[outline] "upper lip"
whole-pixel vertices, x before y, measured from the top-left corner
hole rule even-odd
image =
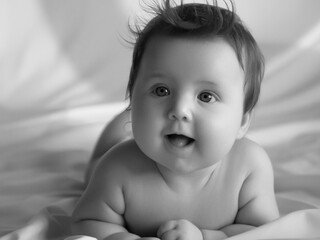
[[[175,135],[180,136],[188,137],[189,138],[193,138],[185,134],[179,133],[168,133],[170,134],[165,134],[165,136]]]
[[[194,141],[195,140],[190,134],[186,134],[181,132],[172,132],[168,133],[165,133],[164,136],[166,137],[175,135],[182,136],[189,138]]]

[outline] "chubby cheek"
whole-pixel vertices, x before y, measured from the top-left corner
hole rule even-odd
[[[134,137],[138,145],[143,151],[147,151],[149,149],[154,149],[154,146],[157,145],[158,138],[155,136],[159,136],[160,118],[159,114],[155,108],[151,106],[148,102],[144,101],[137,101],[132,103],[132,128]]]
[[[150,115],[146,110],[146,108],[143,103],[139,104],[139,102],[133,102],[132,105],[132,127],[133,133],[135,137],[136,138],[142,135],[149,130],[150,126],[149,125],[150,119]]]
[[[219,161],[227,155],[232,147],[236,138],[237,134],[238,124],[232,121],[228,121],[228,119],[221,119],[215,118],[214,120],[204,121],[199,121],[196,127],[198,135],[199,142],[198,146],[203,158],[210,162],[215,162]]]

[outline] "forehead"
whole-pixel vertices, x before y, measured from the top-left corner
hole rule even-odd
[[[227,41],[220,37],[204,39],[185,38],[161,36],[154,36],[148,41],[144,54],[142,58],[138,76],[144,76],[152,74],[163,74],[178,78],[187,78],[211,80],[220,79],[233,79],[241,82],[242,84],[244,77],[244,73],[239,63],[234,49],[229,45]]]

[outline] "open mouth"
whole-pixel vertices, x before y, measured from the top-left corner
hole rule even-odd
[[[188,137],[184,135],[176,134],[168,134],[170,135],[166,135],[167,140],[174,146],[177,147],[181,148],[184,147],[189,146],[194,143],[195,140],[192,138]]]

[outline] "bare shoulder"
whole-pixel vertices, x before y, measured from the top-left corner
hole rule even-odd
[[[270,159],[266,151],[257,143],[247,138],[242,138],[236,142],[232,153],[233,157],[231,158],[237,160],[235,161],[248,169],[249,173],[253,171],[272,171],[272,167]]]
[[[262,182],[262,180],[268,181],[271,185],[273,182],[273,169],[270,158],[265,150],[257,143],[247,138],[243,138],[236,141],[227,158],[223,165],[225,170],[223,172],[231,182],[230,178],[235,182],[239,184],[239,189],[243,190],[246,185],[251,181],[255,181],[259,178]]]

